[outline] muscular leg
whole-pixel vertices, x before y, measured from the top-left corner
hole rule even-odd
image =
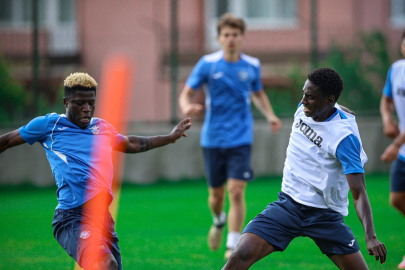
[[[91,270],[118,270],[118,264],[113,255],[111,254],[103,254],[97,261],[93,263]]]
[[[228,216],[228,232],[241,232],[242,227],[245,217],[245,199],[244,194],[246,185],[247,185],[246,181],[239,180],[235,179],[229,179],[227,185],[229,197],[230,205]]]
[[[367,270],[369,269],[360,251],[357,252],[352,254],[340,255],[342,254],[336,254],[330,257],[330,259],[339,269],[344,270]]]
[[[397,192],[391,191],[390,194],[390,204],[400,211],[405,217],[405,192]]]
[[[218,187],[215,188],[209,187],[209,196],[208,201],[209,207],[212,213],[216,215],[216,216],[220,215],[221,211],[223,210],[223,206],[225,194],[225,185]]]
[[[222,270],[240,270],[249,269],[253,264],[274,251],[274,247],[265,240],[255,234],[251,233],[244,233],[239,240],[238,245],[236,249],[232,254]]]

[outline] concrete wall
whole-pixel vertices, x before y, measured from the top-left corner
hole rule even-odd
[[[124,175],[124,181],[132,183],[146,184],[155,182],[162,178],[172,181],[178,181],[184,179],[194,179],[204,177],[203,161],[199,142],[200,124],[196,123],[188,132],[188,138],[182,138],[175,144],[160,148],[144,153],[126,156]],[[38,186],[49,186],[55,184],[44,151],[37,142],[32,147],[27,144],[10,149],[0,155],[0,185],[17,185],[28,182]],[[257,176],[281,175],[282,173],[286,150],[292,123],[292,119],[283,119],[283,126],[278,135],[272,135],[266,122],[257,121],[255,125],[255,142],[253,148],[252,166]],[[390,141],[384,137],[380,118],[359,118],[358,123],[364,147],[369,159],[365,167],[366,173],[383,172],[388,172],[390,165],[383,163],[378,159]],[[168,125],[152,126],[138,125],[131,128],[131,134],[146,135],[168,134],[173,127]],[[1,135],[11,130],[0,130]]]

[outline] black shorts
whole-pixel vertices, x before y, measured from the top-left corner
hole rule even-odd
[[[55,238],[65,251],[84,269],[91,269],[91,266],[95,260],[94,255],[89,254],[91,250],[97,249],[97,255],[108,254],[113,254],[113,255],[118,263],[119,269],[122,269],[121,256],[118,244],[118,238],[114,228],[115,224],[110,213],[106,210],[102,215],[95,217],[91,217],[81,206],[73,209],[56,209],[55,212],[52,224]]]
[[[390,190],[393,192],[404,192],[405,190],[405,162],[399,159],[398,159],[393,162],[391,169],[390,176]]]
[[[254,176],[250,166],[251,162],[251,144],[233,148],[203,148],[204,161],[206,178],[209,186],[215,188],[224,185],[229,178],[248,181],[252,180]]]
[[[351,230],[345,223],[342,215],[330,209],[326,209],[316,208],[300,204],[284,193],[280,191],[278,200],[269,204],[263,212],[255,217],[246,227],[243,232],[253,233],[259,236],[275,247],[275,251],[284,251],[293,239],[300,236],[305,237],[310,237],[317,245],[323,254],[350,254],[358,252],[360,248]]]

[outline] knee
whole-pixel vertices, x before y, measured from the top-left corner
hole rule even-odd
[[[118,270],[118,262],[117,262],[112,254],[106,254],[101,257],[93,264],[91,269],[94,270]]]
[[[210,201],[215,204],[219,204],[223,202],[224,198],[224,194],[218,193],[213,193],[211,194],[210,195]]]
[[[240,248],[236,248],[232,253],[229,259],[231,261],[240,263],[249,261],[251,259],[252,255],[247,249],[242,248],[238,247]]]
[[[398,209],[400,209],[400,210],[405,208],[405,199],[401,197],[397,196],[390,196],[390,201],[389,201],[392,206]]]
[[[243,188],[235,187],[236,188],[231,188],[229,191],[229,198],[232,202],[236,202],[239,203],[243,201],[244,195],[244,190]]]

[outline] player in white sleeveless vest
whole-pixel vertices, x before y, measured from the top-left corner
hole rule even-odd
[[[392,143],[388,146],[381,157],[384,162],[393,162],[390,174],[390,203],[405,216],[405,131],[405,59],[397,61],[390,67],[381,100],[380,109],[384,127],[384,132],[387,137],[394,139]],[[403,32],[401,40],[401,52],[404,58],[405,56],[405,32]],[[399,121],[399,128],[393,118],[394,106],[395,104],[395,108]],[[402,261],[398,266],[399,269],[405,269],[405,255]]]
[[[304,105],[300,104],[295,114],[295,119],[290,137],[290,141],[287,150],[287,156],[283,173],[282,191],[290,196],[296,201],[305,205],[320,208],[329,208],[345,216],[348,214],[348,194],[349,188],[341,163],[336,157],[336,151],[339,144],[344,138],[353,133],[353,128],[357,129],[357,124],[353,121],[354,127],[350,125],[348,117],[355,119],[352,115],[347,116],[339,109],[336,114],[330,121],[320,122],[315,121],[310,117],[306,117],[304,111]],[[363,164],[368,160],[363,149],[361,150],[361,160]],[[334,106],[340,109],[339,105]],[[306,152],[301,150],[306,148]],[[360,140],[360,136],[356,136]]]
[[[368,269],[357,242],[350,228],[344,224],[343,216],[348,215],[348,193],[350,188],[357,214],[364,228],[368,252],[383,264],[386,260],[386,249],[384,244],[378,241],[374,228],[371,208],[366,191],[363,165],[368,159],[362,147],[360,136],[354,116],[349,113],[350,111],[336,103],[343,89],[343,83],[339,74],[330,68],[319,68],[310,73],[303,89],[303,97],[295,114],[283,174],[282,190],[277,201],[270,204],[246,226],[235,250],[223,269],[247,269],[257,261],[275,251],[284,251],[295,237],[304,236],[313,239],[322,252],[340,269]]]

